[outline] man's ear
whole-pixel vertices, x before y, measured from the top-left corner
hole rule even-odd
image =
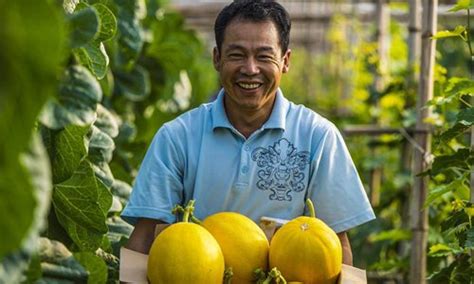
[[[220,55],[219,51],[217,47],[214,47],[213,50],[213,62],[214,68],[218,71],[219,71],[220,63]]]
[[[289,71],[290,65],[291,49],[287,49],[284,56],[283,57],[283,66],[282,73],[287,73]]]

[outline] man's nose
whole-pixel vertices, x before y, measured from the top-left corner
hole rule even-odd
[[[241,68],[241,73],[245,75],[253,75],[258,74],[260,70],[259,69],[258,63],[255,58],[251,57],[248,57],[243,64]]]

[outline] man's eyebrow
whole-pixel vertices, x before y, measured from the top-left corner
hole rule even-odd
[[[258,51],[260,52],[263,51],[275,52],[275,49],[273,47],[269,46],[265,46],[261,47],[258,47],[257,50]]]
[[[226,51],[233,50],[237,49],[244,50],[244,47],[240,45],[236,44],[231,44],[227,46],[225,50]]]
[[[225,51],[233,50],[237,49],[238,50],[245,50],[245,47],[242,46],[238,44],[229,44],[225,49]],[[276,52],[274,48],[270,46],[262,46],[255,49],[259,52]]]

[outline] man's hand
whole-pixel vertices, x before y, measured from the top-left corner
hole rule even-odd
[[[157,224],[162,224],[165,222],[158,220],[142,218],[137,222],[128,242],[125,246],[128,249],[139,252],[144,254],[148,254],[152,244],[154,240],[155,228]]]
[[[347,234],[347,232],[346,232],[337,233],[337,234],[340,240],[342,247],[343,263],[349,265],[353,266],[353,260],[351,247]]]

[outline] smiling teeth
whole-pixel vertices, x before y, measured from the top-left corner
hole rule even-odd
[[[257,83],[251,84],[243,83],[239,83],[238,85],[243,88],[246,89],[254,89],[260,86],[261,85]]]

